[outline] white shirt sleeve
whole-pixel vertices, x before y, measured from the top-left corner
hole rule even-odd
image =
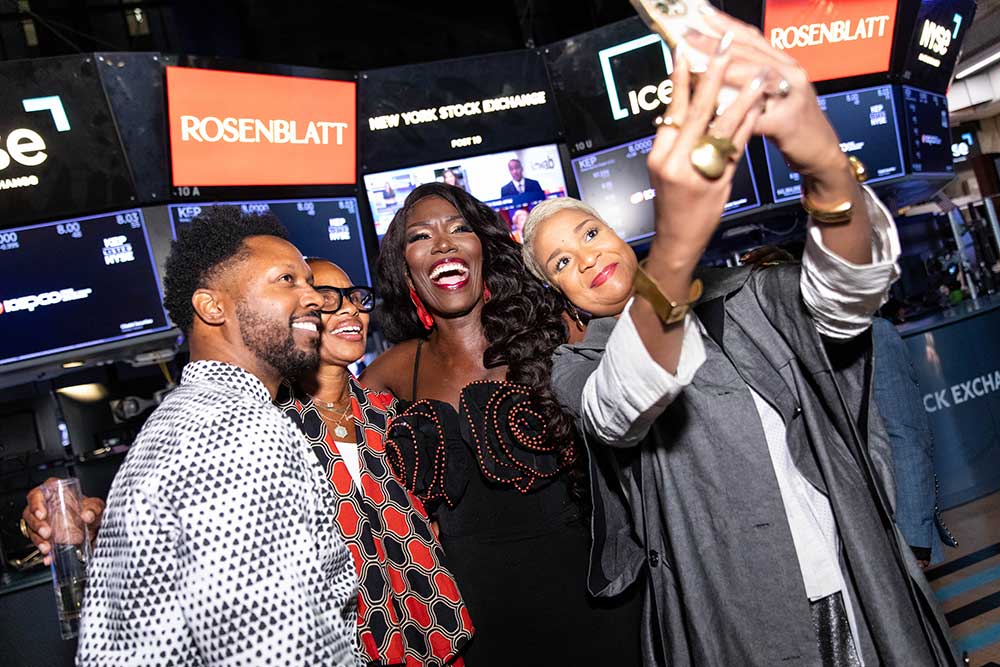
[[[669,373],[654,360],[647,350],[629,314],[632,302],[630,300],[608,339],[604,354],[597,368],[586,381],[582,394],[581,415],[586,431],[610,446],[627,447],[637,443],[645,436],[653,422],[691,381],[706,357],[696,316],[691,312],[685,317],[682,347],[676,375]]]
[[[802,262],[801,283],[802,297],[820,334],[835,339],[849,339],[860,335],[870,326],[873,313],[886,301],[889,289],[900,273],[897,261],[900,254],[900,242],[892,215],[868,187],[863,187],[869,216],[872,222],[872,261],[868,264],[854,264],[835,254],[823,244],[821,229],[810,221]]]

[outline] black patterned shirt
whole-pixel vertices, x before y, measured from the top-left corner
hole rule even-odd
[[[273,405],[268,391],[259,379],[239,367],[212,361],[197,361],[185,366],[180,384],[150,416],[114,480],[88,577],[77,662],[79,666],[312,665],[355,665],[357,583],[353,563],[334,519],[336,496],[299,430]]]

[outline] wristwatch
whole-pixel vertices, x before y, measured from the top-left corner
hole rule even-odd
[[[652,306],[654,311],[662,322],[667,326],[683,320],[690,309],[698,300],[702,294],[703,285],[700,279],[695,279],[691,284],[687,301],[682,303],[672,301],[664,295],[658,284],[639,266],[636,271],[633,287],[636,294],[642,297]]]

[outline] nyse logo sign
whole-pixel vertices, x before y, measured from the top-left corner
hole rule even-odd
[[[930,19],[926,19],[920,29],[919,47],[924,50],[918,56],[918,60],[934,67],[940,67],[942,62],[938,56],[947,56],[951,43],[957,39],[963,19],[961,15],[956,13],[952,18],[952,26],[943,26]]]
[[[672,82],[669,78],[672,72],[672,60],[668,47],[658,35],[653,34],[598,51],[598,57],[604,79],[612,115],[615,120],[620,120],[646,112],[653,111],[662,106],[669,105],[672,98]],[[647,68],[657,71],[662,71],[662,75],[653,81],[642,84],[636,84],[628,80],[624,63],[626,59],[630,65],[634,59],[646,59]]]
[[[5,178],[4,171],[13,166],[32,168],[41,166],[48,158],[47,146],[42,131],[47,132],[53,129],[57,132],[69,132],[71,127],[60,96],[47,96],[23,99],[22,106],[26,113],[47,112],[51,117],[51,126],[38,125],[35,129],[27,127],[16,127],[8,131],[5,140],[0,145],[0,190],[37,186],[41,182],[37,173],[20,174]]]

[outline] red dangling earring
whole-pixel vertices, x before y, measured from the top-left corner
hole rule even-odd
[[[484,281],[484,285],[483,296],[484,304],[489,302],[492,296],[490,291],[488,287]]]
[[[416,309],[418,317],[425,329],[429,330],[433,328],[434,322],[432,315],[428,311],[413,288],[411,286],[409,290],[409,295]]]

